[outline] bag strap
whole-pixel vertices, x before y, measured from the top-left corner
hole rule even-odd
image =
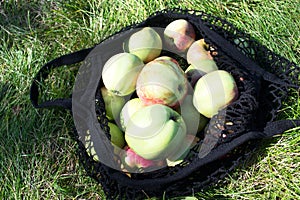
[[[53,60],[45,64],[38,72],[34,78],[30,89],[30,98],[32,105],[36,108],[43,108],[58,107],[63,108],[69,110],[71,110],[72,104],[72,98],[61,98],[50,100],[40,103],[39,102],[39,89],[38,84],[42,82],[45,78],[46,79],[52,69],[62,66],[67,65],[71,65],[83,61],[93,48],[94,47],[85,49],[68,54],[64,55]]]
[[[246,142],[252,140],[270,138],[276,135],[281,134],[285,131],[289,130],[290,129],[295,128],[300,126],[300,120],[279,120],[277,121],[269,122],[264,129],[263,132],[259,131],[252,131],[242,135],[241,136],[236,138],[230,142],[226,144],[221,145],[210,152],[201,162],[201,166],[213,161],[218,158],[225,155],[231,151],[232,150]]]

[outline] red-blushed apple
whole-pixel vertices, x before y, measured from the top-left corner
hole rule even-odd
[[[187,52],[187,62],[190,64],[194,64],[198,62],[200,60],[204,60],[208,59],[212,60],[213,58],[211,55],[209,49],[208,51],[209,45],[203,40],[205,39],[199,39],[201,40],[194,41],[189,48]]]
[[[127,170],[139,168],[147,168],[155,165],[156,164],[155,161],[145,159],[142,157],[136,154],[132,149],[127,146],[124,149],[123,155],[121,155],[122,163],[124,164],[125,170],[127,167]]]
[[[191,23],[184,19],[179,19],[172,22],[166,26],[164,33],[164,38],[166,43],[171,49],[176,51],[177,52],[185,52],[190,46],[194,41],[196,37],[196,34],[194,29]]]
[[[141,72],[138,77],[136,87],[136,91],[138,96],[142,101],[145,105],[160,104],[166,105],[172,107],[177,106],[187,93],[187,79],[185,74],[178,64],[174,59],[164,56],[166,57],[160,57],[146,64]]]

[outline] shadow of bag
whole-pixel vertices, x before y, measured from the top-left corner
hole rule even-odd
[[[84,133],[80,136],[75,128],[72,135],[78,144],[78,156],[88,175],[98,181],[102,186],[107,198],[112,199],[120,198],[135,199],[150,197],[172,197],[192,194],[221,180],[238,166],[254,154],[258,148],[262,148],[262,141],[275,135],[280,134],[289,129],[300,126],[300,120],[278,119],[278,113],[282,106],[282,102],[287,98],[291,90],[298,90],[300,68],[295,64],[271,51],[244,32],[238,29],[223,19],[198,11],[176,9],[158,11],[142,22],[124,28],[101,42],[101,45],[113,45],[117,39],[122,39],[122,33],[132,29],[150,26],[163,28],[176,19],[186,19],[193,25],[198,38],[204,38],[209,45],[215,61],[220,69],[224,69],[232,74],[237,83],[240,97],[225,110],[220,110],[218,114],[211,118],[203,137],[190,152],[183,162],[173,167],[167,167],[151,172],[130,174],[114,169],[94,159],[90,152],[95,149],[102,152],[107,151],[93,133]],[[30,98],[34,108],[50,108],[59,107],[72,112],[72,98],[55,99],[39,103],[40,92],[39,83],[46,79],[52,69],[62,66],[83,62],[96,47],[96,46],[59,57],[44,65],[34,78],[30,92]],[[108,120],[105,115],[105,106],[99,89],[102,85],[101,81],[96,82],[92,99],[95,105],[94,113],[101,128],[100,133],[110,138]],[[199,156],[198,151],[200,147],[210,139],[216,139],[216,143],[207,155]],[[84,139],[88,137],[93,141],[95,146],[86,147]]]

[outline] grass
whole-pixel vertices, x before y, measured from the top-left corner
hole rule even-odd
[[[239,28],[247,32],[269,48],[279,54],[300,65],[300,3],[296,0],[245,0],[235,1],[227,0],[223,1],[195,0],[191,1],[133,0],[104,0],[96,1],[70,0],[62,1],[42,0],[22,1],[1,0],[0,8],[0,123],[0,199],[105,199],[102,188],[86,175],[76,156],[76,145],[67,133],[72,132],[72,118],[69,114],[56,110],[34,110],[29,100],[29,89],[32,79],[42,65],[54,58],[64,54],[84,48],[90,47],[125,26],[143,20],[153,12],[166,8],[178,7],[200,10],[225,18]],[[221,184],[212,187],[205,191],[195,194],[199,199],[214,199],[218,198],[237,199],[300,199],[300,148],[299,143],[300,133],[297,129],[286,132],[280,137],[273,139],[270,144],[253,165],[240,168],[228,177]],[[75,67],[70,70],[55,70],[51,76],[45,97],[67,97],[72,90],[72,82],[74,78]],[[287,118],[300,118],[300,105],[299,94],[295,91],[281,110],[281,115]]]

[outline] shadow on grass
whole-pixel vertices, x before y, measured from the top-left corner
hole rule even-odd
[[[0,82],[0,102],[4,99],[5,95],[8,90],[10,86],[8,83],[4,83]]]
[[[80,189],[87,189],[85,185],[75,187],[81,177],[77,175],[73,166],[76,166],[75,150],[73,147],[73,142],[67,138],[69,121],[65,119],[66,114],[60,111],[40,111],[47,113],[39,115],[39,111],[35,111],[29,100],[28,87],[26,80],[19,85],[17,79],[29,78],[30,67],[35,67],[34,65],[38,58],[34,58],[27,62],[26,53],[21,49],[25,47],[32,48],[31,43],[26,43],[26,36],[34,32],[42,31],[47,28],[43,21],[46,13],[55,8],[55,3],[51,1],[37,0],[30,1],[28,0],[12,1],[5,0],[0,2],[0,186],[0,199],[45,199],[53,199],[58,196],[74,196],[78,195]],[[28,64],[28,70],[18,71],[24,66],[15,67],[14,64]],[[53,188],[61,192],[57,194],[50,193]],[[24,63],[15,61],[18,59],[25,59]],[[49,112],[54,117],[49,117]],[[61,170],[60,166],[65,168]],[[6,56],[6,60],[2,59]]]
[[[4,99],[6,95],[6,94],[10,87],[10,84],[6,83],[0,82],[0,105],[1,105],[5,104],[2,102]],[[1,107],[0,110],[0,119],[1,121],[4,116],[5,108]]]
[[[45,10],[49,10],[49,9],[54,6],[52,2],[45,1],[39,0],[41,1],[1,1],[0,4],[0,21],[1,25],[5,28],[14,27],[18,29],[28,30],[39,27],[42,25],[42,16]]]
[[[201,191],[197,193],[196,197],[200,198],[201,199],[231,199],[234,197],[229,194],[231,193],[222,194],[222,189],[220,188],[228,188],[230,187],[231,179],[233,180],[237,180],[241,177],[243,177],[246,171],[253,171],[253,167],[262,160],[266,157],[268,156],[268,152],[267,148],[272,146],[277,143],[280,138],[281,137],[275,137],[277,138],[272,138],[266,139],[259,141],[257,141],[257,145],[252,153],[244,160],[239,163],[236,168],[235,168],[227,175],[222,179],[220,179],[218,183],[206,186]],[[229,189],[225,189],[229,191],[231,190]],[[237,191],[234,188],[233,191]],[[262,189],[260,188],[256,188],[257,189]],[[255,188],[255,184],[253,187]]]

